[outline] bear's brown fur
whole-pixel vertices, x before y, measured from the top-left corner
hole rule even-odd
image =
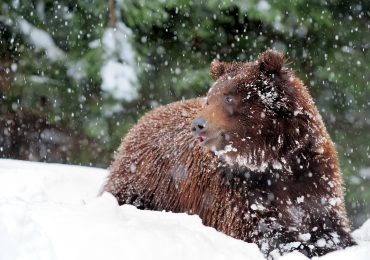
[[[120,204],[132,204],[141,209],[162,210],[177,212],[186,212],[199,215],[203,223],[233,237],[258,244],[263,252],[267,255],[298,250],[308,256],[322,255],[328,252],[354,244],[349,234],[349,226],[344,205],[341,177],[335,150],[319,114],[306,88],[293,72],[285,67],[283,54],[273,51],[266,51],[254,62],[225,63],[214,60],[211,65],[211,73],[216,82],[210,90],[207,97],[173,103],[159,108],[144,116],[131,130],[123,140],[110,169],[111,173],[103,190],[113,194]]]

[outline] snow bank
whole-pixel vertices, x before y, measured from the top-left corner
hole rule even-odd
[[[100,187],[107,173],[105,170],[83,167],[26,162],[10,160],[0,160],[0,259],[66,259],[70,260],[93,259],[234,259],[263,259],[256,245],[236,240],[203,225],[198,217],[181,214],[138,210],[132,206],[118,206],[115,199],[109,194],[105,194],[101,197],[96,197]]]
[[[96,196],[107,174],[106,170],[93,168],[53,164],[35,163],[2,159],[0,163],[0,259],[59,259],[63,260],[98,259],[263,259],[256,245],[236,240],[203,225],[197,216],[151,211],[141,211],[127,205],[119,207],[111,194],[104,194],[101,198]],[[361,245],[326,255],[322,259],[367,259],[370,254],[370,219],[363,227],[353,233]],[[279,259],[308,259],[298,253],[291,253]]]

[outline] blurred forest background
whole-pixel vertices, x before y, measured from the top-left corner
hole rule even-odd
[[[369,57],[370,41],[370,0],[341,1],[333,0],[293,0],[289,1],[245,0],[203,1],[167,0],[106,0],[53,1],[45,0],[0,0],[0,157],[107,167],[122,137],[141,115],[158,105],[205,94],[212,83],[209,73],[209,63],[215,58],[227,61],[255,59],[261,51],[272,48],[285,52],[293,69],[309,87],[337,148],[347,189],[346,199],[349,212],[355,228],[370,216],[370,61]]]

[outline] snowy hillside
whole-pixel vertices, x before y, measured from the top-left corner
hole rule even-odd
[[[58,259],[62,260],[101,259],[263,259],[256,245],[236,240],[203,225],[197,216],[161,212],[141,211],[131,206],[118,206],[112,195],[104,194],[101,198],[96,196],[103,181],[107,174],[106,170],[84,167],[51,164],[35,163],[2,159],[0,163],[0,260],[17,259]],[[370,254],[370,219],[363,227],[353,233],[361,245],[326,255],[322,259],[367,259]],[[306,259],[302,254],[291,253],[280,259]]]

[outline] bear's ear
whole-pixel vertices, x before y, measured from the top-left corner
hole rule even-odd
[[[277,51],[272,50],[268,50],[259,55],[258,61],[257,59],[261,71],[263,71],[269,73],[278,73],[281,71],[285,64],[285,59],[283,54]]]
[[[211,75],[214,80],[216,80],[220,77],[225,73],[225,63],[220,61],[216,59],[214,59],[211,64],[211,68],[210,69]]]
[[[214,80],[218,80],[221,76],[234,70],[239,66],[239,64],[235,62],[235,63],[222,62],[216,59],[214,59],[211,64],[211,68],[210,69],[211,75]]]

